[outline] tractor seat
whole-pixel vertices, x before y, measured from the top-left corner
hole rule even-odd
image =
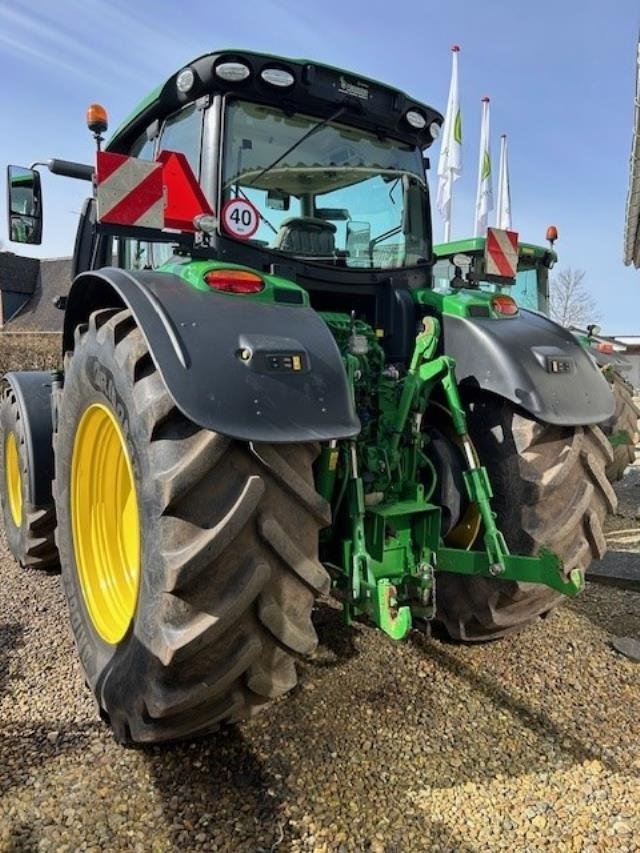
[[[332,223],[322,219],[307,217],[291,217],[283,222],[275,238],[274,248],[291,254],[322,257],[335,257],[335,238],[336,226]]]

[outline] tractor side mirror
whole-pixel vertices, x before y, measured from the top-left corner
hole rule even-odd
[[[32,169],[10,165],[8,169],[8,194],[7,198],[8,206],[9,239],[14,242],[37,245],[41,244],[43,220],[41,182],[39,173]]]
[[[276,189],[270,189],[267,193],[266,204],[269,209],[281,211],[288,211],[290,207],[290,194]]]

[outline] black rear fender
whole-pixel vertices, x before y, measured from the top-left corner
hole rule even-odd
[[[63,344],[65,351],[74,349],[74,329],[100,307],[129,307],[147,342],[154,362],[178,408],[198,425],[238,439],[265,442],[321,441],[352,436],[360,429],[339,350],[325,323],[311,307],[276,305],[238,296],[198,291],[172,274],[150,271],[128,271],[111,267],[78,275],[71,288],[66,307]]]
[[[585,425],[602,423],[610,418],[614,411],[614,400],[609,386],[590,352],[580,345],[569,331],[538,313],[521,310],[518,316],[504,319],[466,318],[445,315],[443,319],[445,353],[455,358],[457,379],[462,389],[479,389],[493,393],[511,401],[539,420],[557,425]]]

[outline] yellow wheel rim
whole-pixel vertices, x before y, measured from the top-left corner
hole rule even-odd
[[[113,413],[103,404],[92,404],[84,412],[77,427],[72,454],[70,502],[75,560],[85,604],[96,631],[106,643],[115,644],[122,640],[128,629],[135,613],[140,574],[140,525],[134,475],[124,436]]]
[[[9,432],[5,442],[5,469],[6,489],[11,515],[14,523],[16,527],[20,527],[22,522],[23,506],[22,495],[22,482],[20,460],[15,432]]]

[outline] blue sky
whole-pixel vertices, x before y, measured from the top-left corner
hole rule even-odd
[[[149,90],[191,58],[218,47],[242,47],[316,59],[391,83],[444,111],[449,83],[451,43],[459,42],[465,173],[455,186],[453,237],[466,236],[472,232],[481,96],[490,94],[494,175],[497,171],[499,133],[509,133],[513,225],[524,240],[542,243],[548,223],[558,224],[560,265],[585,268],[587,284],[598,302],[606,333],[640,333],[640,272],[622,266],[622,238],[633,115],[635,48],[640,16],[637,0],[616,0],[605,5],[594,0],[518,3],[501,0],[431,2],[426,0],[301,3],[297,0],[192,0],[188,3],[109,0],[0,0],[0,163],[26,164],[53,156],[91,162],[94,144],[83,123],[86,105],[97,100],[109,109],[112,129]],[[43,245],[32,254],[55,257],[71,252],[77,216],[88,185],[45,174],[45,232]],[[0,240],[7,249],[6,226],[4,204],[0,213]],[[434,213],[436,239],[442,238],[442,223]],[[431,149],[435,167],[438,148]]]

